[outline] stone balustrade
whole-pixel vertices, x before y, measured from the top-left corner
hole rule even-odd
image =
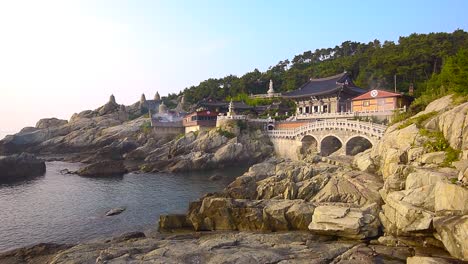
[[[331,118],[350,118],[362,116],[391,116],[395,111],[399,111],[402,112],[406,111],[406,108],[398,108],[400,109],[390,110],[373,110],[365,111],[347,112],[325,113],[319,113],[297,114],[295,119],[300,120],[306,119]]]
[[[316,131],[331,130],[335,130],[346,131],[350,133],[362,134],[380,139],[383,135],[387,126],[369,122],[365,122],[357,120],[348,120],[344,119],[342,120],[323,120],[319,121],[311,122],[307,124],[293,129],[289,129],[273,130],[267,131],[268,135],[273,138],[295,138],[301,135]]]

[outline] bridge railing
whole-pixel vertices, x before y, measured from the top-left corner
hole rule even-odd
[[[305,125],[295,128],[291,129],[271,130],[267,132],[269,136],[274,137],[295,137],[310,131],[327,130],[333,129],[351,131],[379,138],[381,138],[385,132],[386,126],[369,122],[364,122],[357,120],[322,120],[320,121],[311,122]]]
[[[402,108],[392,109],[390,109],[368,110],[351,112],[352,111],[347,112],[325,113],[319,113],[297,114],[295,119],[300,120],[308,119],[323,118],[350,118],[362,116],[388,116],[392,115],[395,111],[401,112],[405,112],[406,111],[406,107]]]

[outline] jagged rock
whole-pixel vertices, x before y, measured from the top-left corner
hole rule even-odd
[[[454,264],[459,263],[459,262],[453,259],[443,258],[437,257],[417,256],[412,256],[414,257],[409,257],[407,260],[407,264]]]
[[[72,247],[72,245],[64,245],[52,243],[40,243],[40,244],[12,250],[5,252],[0,253],[0,263],[5,264],[18,264],[16,263],[26,264],[49,263],[56,254],[61,251],[68,249]]]
[[[242,144],[233,142],[227,144],[220,148],[216,151],[213,158],[214,162],[218,162],[223,163],[227,161],[236,161],[239,155],[243,150],[244,149]]]
[[[169,231],[175,229],[179,229],[193,228],[191,224],[187,219],[187,216],[184,214],[170,214],[168,215],[162,215],[160,216],[158,226],[159,226],[158,230],[161,231]]]
[[[62,120],[55,118],[43,118],[45,119],[41,119],[37,122],[35,127],[38,129],[42,129],[46,128],[55,127],[65,125],[69,122],[66,120]]]
[[[353,162],[353,166],[357,168],[361,171],[363,171],[371,173],[375,173],[376,171],[376,167],[371,157],[371,149],[369,149],[354,156]]]
[[[87,166],[83,168],[80,168],[77,172],[77,174],[81,176],[92,177],[108,176],[121,175],[127,172],[127,171],[122,161],[101,161],[94,163]]]
[[[406,258],[411,255],[410,249],[405,247],[398,247],[390,248],[378,245],[374,246],[352,241],[329,241],[324,243],[322,237],[306,232],[288,232],[262,233],[232,232],[228,233],[204,233],[171,235],[160,238],[143,238],[115,243],[96,242],[78,245],[56,255],[50,264],[67,263],[96,263],[96,260],[111,263],[136,263],[140,262],[147,263],[405,263]]]
[[[452,216],[438,217],[434,219],[434,227],[437,231],[436,238],[442,241],[445,247],[449,253],[453,256],[464,260],[468,260],[468,215],[461,216]]]
[[[442,132],[444,136],[447,140],[452,148],[457,149],[468,149],[468,103],[463,104],[459,105],[448,111],[446,111],[439,115],[434,118],[434,128]]]
[[[450,183],[444,182],[438,182],[435,188],[435,211],[437,215],[464,215],[468,214],[468,189],[462,186]]]
[[[201,201],[192,203],[188,212],[187,218],[193,226],[195,230],[258,230],[282,231],[289,230],[306,230],[312,216],[315,206],[302,200],[253,200],[237,199],[214,197],[206,197]]]
[[[435,214],[431,211],[427,210],[422,207],[418,207],[411,203],[414,200],[405,200],[405,193],[393,192],[386,196],[386,203],[382,207],[382,211],[379,216],[381,221],[384,226],[387,233],[397,235],[404,235],[410,232],[416,232],[414,231],[425,232],[431,227],[432,220]],[[420,204],[421,200],[416,202]],[[430,202],[426,202],[426,205],[427,205]],[[417,195],[413,195],[415,198]]]
[[[435,184],[440,181],[448,181],[453,178],[457,175],[448,173],[433,169],[417,168],[411,173],[407,176],[405,184],[405,189],[413,189],[421,187],[427,185]]]
[[[46,170],[46,166],[44,161],[37,159],[34,155],[26,153],[17,154],[8,156],[0,156],[0,181],[11,181],[20,180],[29,177],[38,176],[44,174]]]
[[[439,112],[447,110],[453,105],[452,95],[448,95],[433,101],[427,105],[424,111],[422,111],[415,115],[416,117],[421,115],[430,113],[436,111],[434,112]]]
[[[446,157],[446,155],[445,151],[438,151],[440,152],[435,152],[427,153],[421,156],[421,162],[424,164],[439,164],[443,163]]]
[[[336,235],[356,239],[360,239],[377,236],[378,232],[378,228],[380,224],[377,214],[378,207],[376,203],[363,208],[354,208],[343,206],[330,206],[328,205],[316,207],[312,219],[312,221],[308,227],[312,232],[329,235]]]

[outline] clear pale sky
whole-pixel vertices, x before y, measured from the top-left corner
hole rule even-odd
[[[333,47],[347,40],[366,42],[376,39],[397,41],[399,36],[406,36],[412,33],[452,32],[458,28],[468,30],[468,1],[293,1],[256,1],[250,0],[214,1],[113,1],[86,0],[80,1],[64,0],[19,1],[0,0],[0,132],[13,132],[25,126],[33,126],[38,119],[45,117],[69,118],[73,113],[88,109],[95,109],[107,101],[110,94],[114,94],[118,103],[129,104],[136,102],[143,92],[150,99],[157,90],[162,95],[178,91],[211,77],[219,78],[229,74],[241,75],[256,68],[263,71],[270,66],[308,50]]]

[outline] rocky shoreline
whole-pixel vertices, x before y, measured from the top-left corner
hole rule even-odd
[[[425,110],[414,117],[389,127],[380,142],[371,149],[355,156],[351,164],[345,166],[342,162],[311,155],[300,161],[294,161],[271,157],[272,148],[267,139],[259,130],[238,131],[232,139],[215,130],[197,134],[193,133],[165,143],[157,142],[148,136],[139,147],[131,147],[119,158],[101,158],[115,155],[114,148],[127,149],[130,139],[119,140],[87,160],[124,163],[122,169],[131,170],[127,164],[130,160],[139,165],[132,167],[145,171],[178,171],[228,166],[237,162],[258,162],[221,192],[209,194],[190,204],[187,214],[161,216],[159,223],[160,233],[151,236],[129,235],[100,242],[80,244],[66,249],[61,248],[46,256],[48,263],[313,263],[461,263],[468,258],[468,181],[468,103],[453,106],[450,96],[433,102]],[[20,250],[1,254],[0,261],[34,263],[35,257]]]

